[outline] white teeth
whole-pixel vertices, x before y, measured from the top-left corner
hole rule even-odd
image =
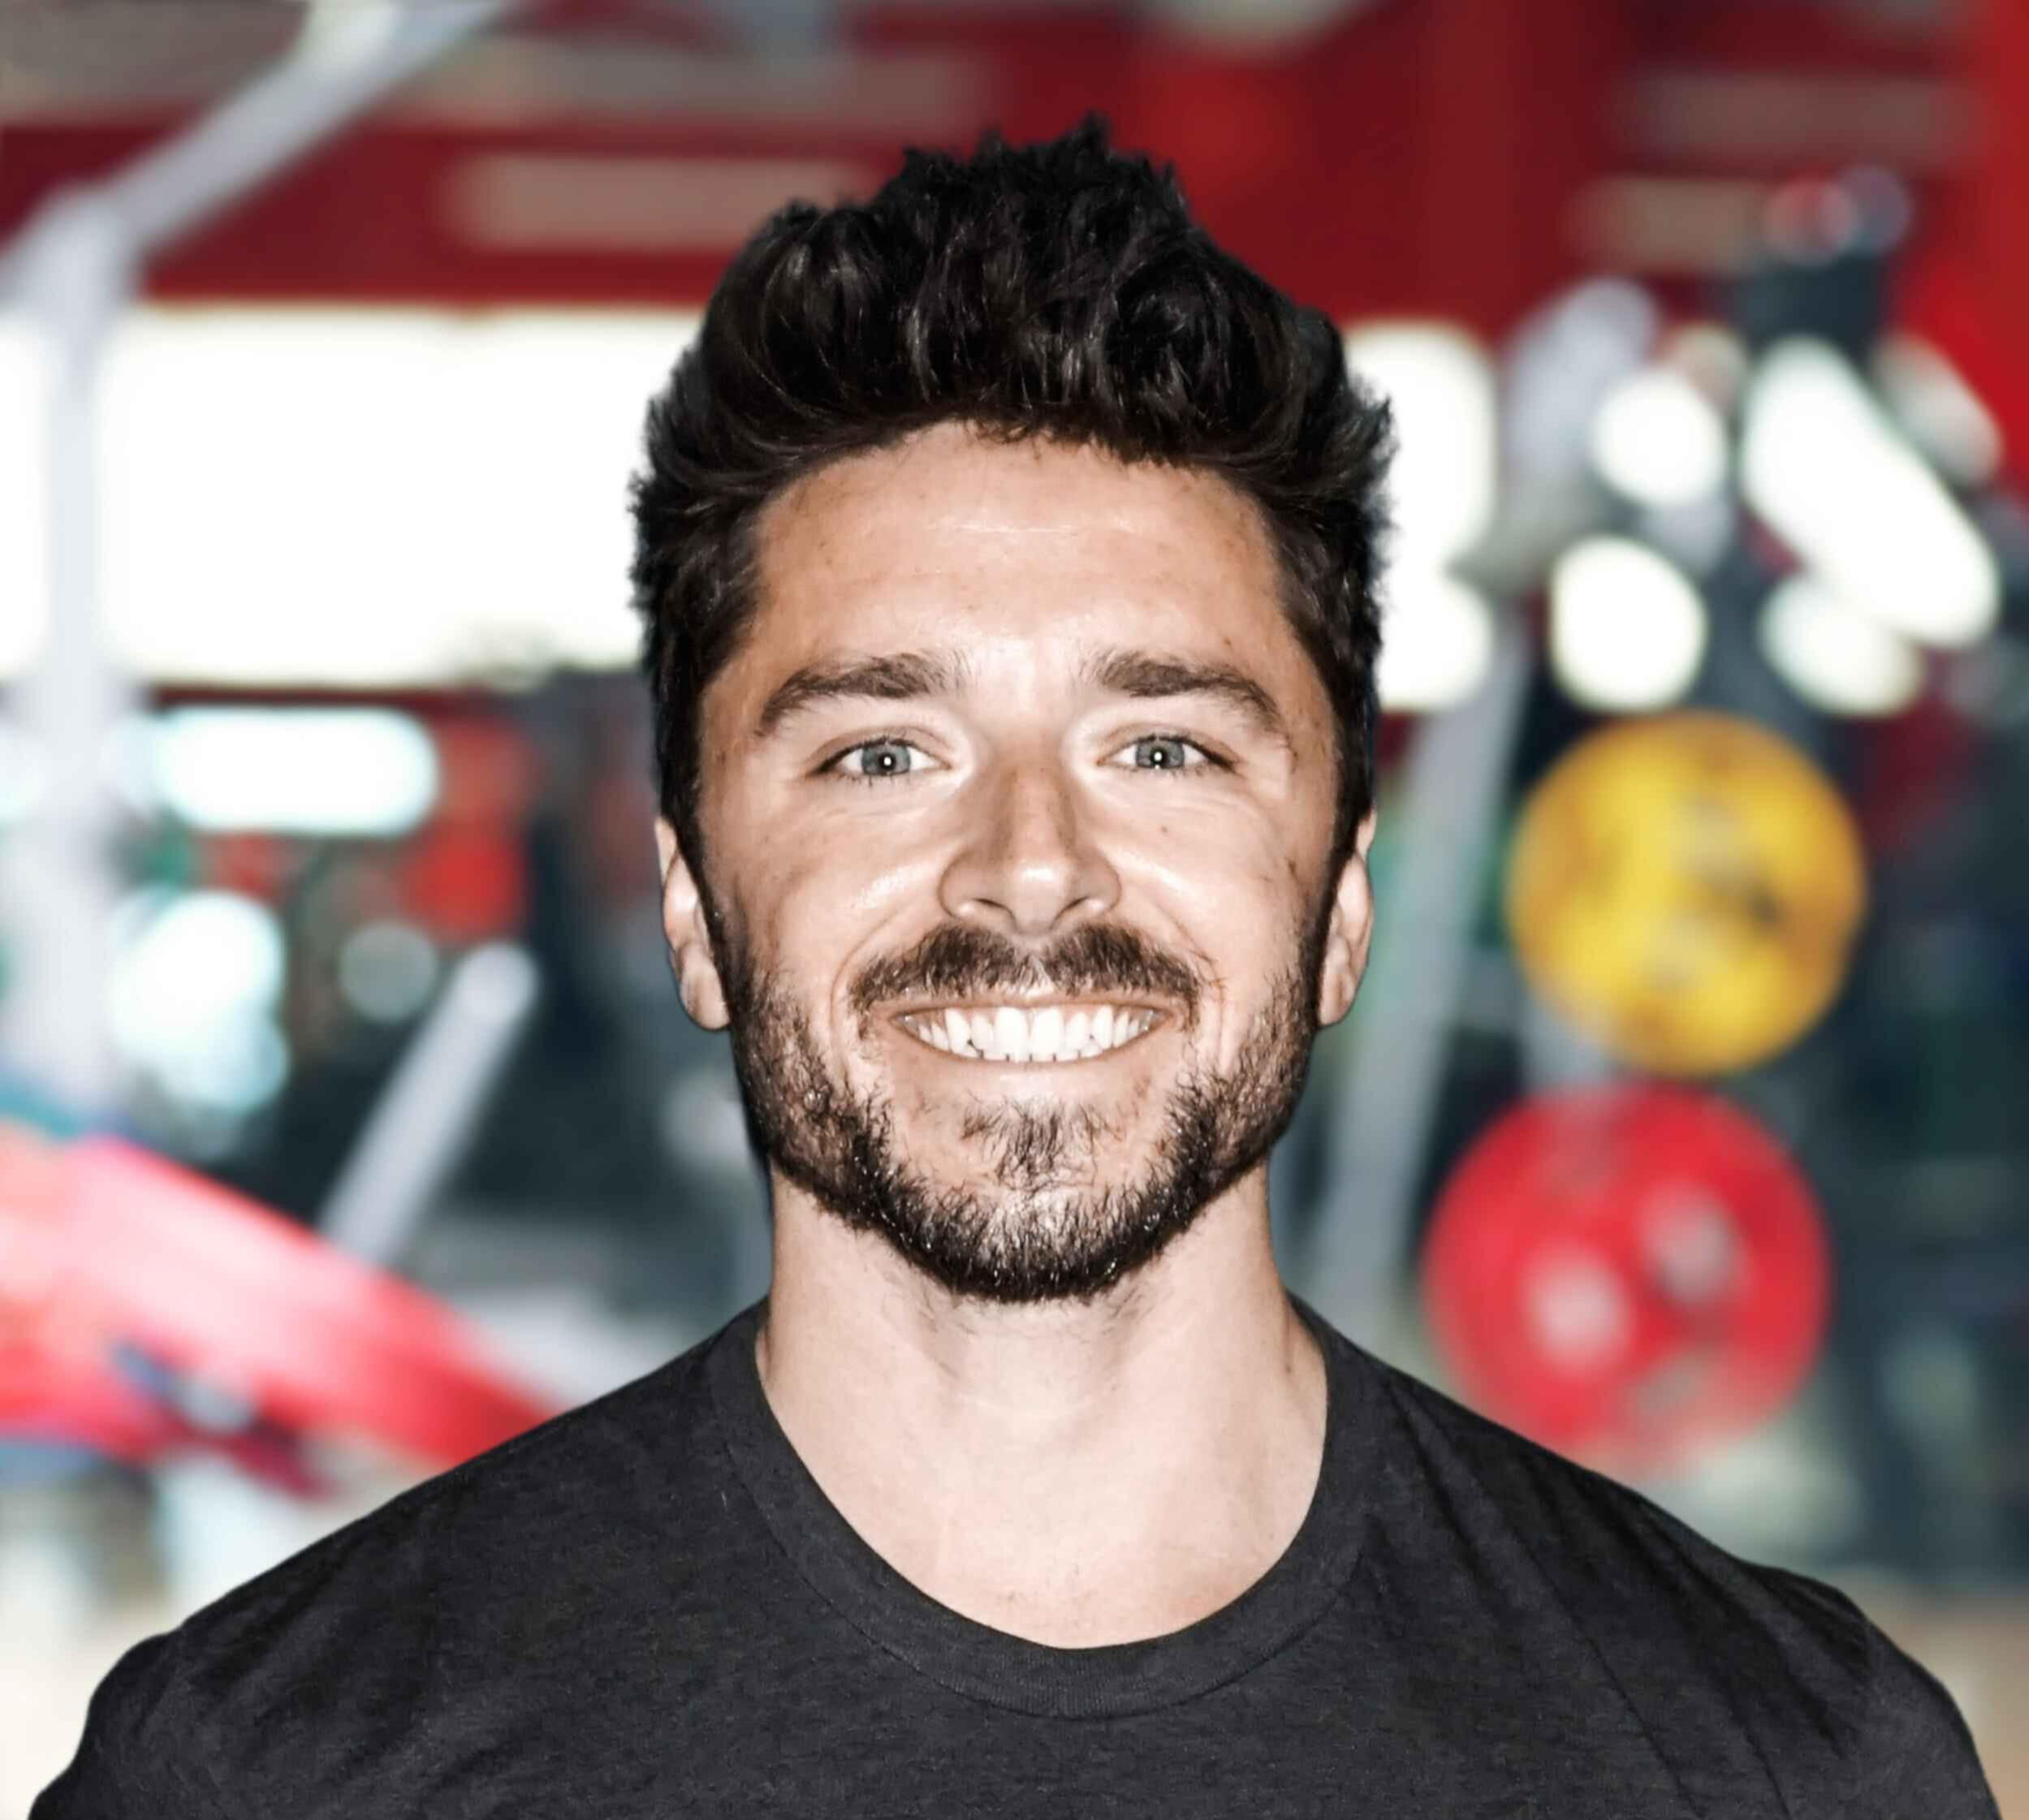
[[[969,1012],[953,1007],[931,1012],[905,1014],[902,1020],[909,1029],[929,1045],[947,1053],[996,1061],[1051,1063],[1094,1058],[1131,1042],[1155,1026],[1158,1014],[1146,1008],[1109,1006],[1067,1011],[1060,1006],[1047,1006],[1030,1013],[1012,1006]]]

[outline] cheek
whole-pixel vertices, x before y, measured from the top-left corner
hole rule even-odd
[[[748,870],[758,886],[786,904],[817,904],[834,918],[887,913],[912,890],[920,890],[932,840],[922,830],[892,816],[877,817],[853,813],[862,792],[853,786],[840,785],[835,799],[789,804],[761,798],[749,805],[740,842],[755,860]]]
[[[1172,908],[1176,917],[1201,940],[1229,955],[1227,937],[1253,931],[1257,939],[1279,924],[1295,896],[1297,865],[1276,831],[1255,822],[1212,814],[1194,816],[1173,812],[1156,817],[1138,830],[1119,835],[1123,874],[1131,874],[1153,899]]]
[[[1145,836],[1140,859],[1141,894],[1161,920],[1155,932],[1185,954],[1207,984],[1207,1024],[1198,1039],[1226,1060],[1280,990],[1283,977],[1303,954],[1315,910],[1311,864],[1276,829],[1250,826],[1239,839],[1232,822],[1221,827],[1219,843],[1192,840],[1181,817],[1172,815]]]
[[[799,970],[814,975],[832,973],[892,947],[895,932],[934,886],[934,875],[921,866],[896,863],[874,843],[861,840],[848,852],[816,853],[805,848],[774,869],[767,882],[765,908],[762,910],[784,952],[797,955]]]
[[[858,1030],[846,1000],[853,981],[870,961],[894,953],[909,932],[922,933],[921,908],[935,876],[922,866],[894,863],[894,856],[861,837],[841,849],[819,849],[814,842],[778,843],[769,867],[757,870],[753,916],[766,954],[801,1001],[827,1047],[836,1039],[853,1050],[860,1046]]]

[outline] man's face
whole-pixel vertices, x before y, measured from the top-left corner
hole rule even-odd
[[[1096,1295],[1147,1259],[1264,1157],[1296,1105],[1315,1029],[1348,1008],[1366,955],[1368,818],[1340,876],[1327,878],[1336,784],[1331,706],[1280,605],[1277,564],[1252,506],[1219,479],[1041,441],[1004,445],[952,425],[824,469],[771,503],[758,524],[758,610],[739,652],[706,694],[701,820],[714,933],[667,823],[660,826],[667,925],[686,1004],[706,1024],[729,1019],[741,1089],[774,1171],[849,1224],[878,1232],[953,1293],[1009,1302]]]

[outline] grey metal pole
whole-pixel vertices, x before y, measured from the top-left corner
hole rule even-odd
[[[1349,1034],[1351,1054],[1339,1112],[1329,1133],[1319,1210],[1303,1274],[1307,1298],[1347,1336],[1369,1348],[1383,1347],[1392,1291],[1409,1244],[1418,1181],[1427,1151],[1452,1033],[1467,985],[1479,893],[1535,660],[1533,641],[1511,611],[1500,615],[1490,672],[1473,698],[1425,722],[1410,757],[1398,853],[1385,899],[1376,903],[1372,998],[1364,991]]]
[[[465,1147],[502,1069],[529,1021],[538,995],[537,969],[525,951],[511,944],[493,942],[462,957],[381,1094],[317,1218],[323,1238],[355,1256],[385,1265],[398,1261]]]
[[[1512,612],[1501,615],[1492,672],[1473,700],[1424,724],[1410,760],[1397,867],[1386,901],[1379,904],[1370,981],[1353,1016],[1352,1054],[1338,1118],[1329,1135],[1323,1191],[1302,1277],[1310,1300],[1347,1334],[1371,1348],[1384,1348],[1437,1107],[1451,1035],[1469,988],[1477,901],[1538,656],[1529,635]],[[1501,415],[1506,501],[1498,523],[1453,567],[1498,600],[1515,601],[1535,589],[1559,549],[1604,522],[1604,502],[1589,473],[1588,429],[1606,391],[1643,360],[1657,325],[1654,303],[1630,283],[1593,279],[1548,302],[1519,329],[1505,351]],[[1531,1085],[1598,1078],[1611,1067],[1579,1035],[1547,1020],[1524,993],[1515,1013]]]
[[[99,186],[98,194],[130,233],[138,254],[149,253],[186,233],[331,137],[395,89],[511,11],[514,0],[434,0],[406,6],[395,0],[324,0],[310,10],[291,54],[178,138],[147,153]]]
[[[47,481],[48,615],[42,652],[13,690],[13,711],[28,744],[40,754],[45,786],[24,822],[0,847],[0,908],[6,916],[11,977],[0,1007],[0,1042],[20,1068],[63,1100],[92,1112],[109,1109],[117,1098],[118,1068],[101,1012],[110,955],[110,924],[119,886],[110,847],[117,812],[101,774],[110,733],[131,705],[132,686],[105,658],[97,617],[98,542],[97,425],[103,347],[131,282],[132,251],[112,216],[90,196],[76,196],[58,211],[17,295],[36,331],[48,366],[42,425]]]

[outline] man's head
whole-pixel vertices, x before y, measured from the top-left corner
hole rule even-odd
[[[1374,595],[1388,414],[1350,385],[1336,333],[1215,248],[1189,220],[1172,182],[1087,127],[1047,146],[1014,150],[991,140],[969,162],[918,154],[868,204],[780,213],[735,261],[649,422],[647,471],[637,483],[636,581],[655,702],[666,920],[685,1005],[707,1025],[729,1021],[749,1119],[775,1172],[853,1223],[877,1231],[954,1292],[1012,1300],[1094,1294],[1149,1257],[1265,1154],[1294,1110],[1314,1030],[1348,1008],[1366,957],[1378,615]]]

